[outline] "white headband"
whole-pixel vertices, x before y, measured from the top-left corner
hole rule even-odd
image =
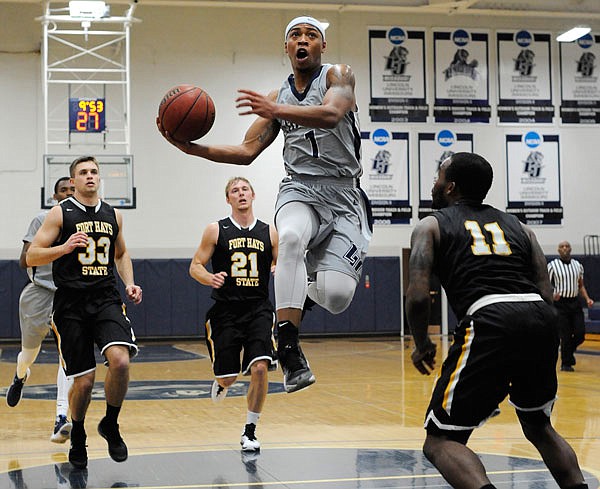
[[[284,40],[287,40],[288,35],[291,29],[297,25],[302,24],[308,24],[316,28],[321,34],[324,42],[325,40],[325,30],[323,26],[319,21],[312,17],[308,16],[299,16],[290,21],[286,28]]]

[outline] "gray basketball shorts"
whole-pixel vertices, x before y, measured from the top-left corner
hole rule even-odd
[[[320,271],[334,270],[349,275],[358,281],[361,275],[362,265],[366,256],[372,233],[369,225],[366,202],[360,189],[355,185],[352,178],[301,176],[286,177],[280,184],[275,214],[288,202],[302,202],[312,207],[320,219],[320,227],[317,234],[309,244],[306,256],[306,264],[309,277],[313,276]]]
[[[21,334],[22,347],[29,349],[34,349],[39,347],[49,332],[50,330],[50,319],[52,311],[54,292],[50,290],[32,283],[28,283],[20,294],[19,305],[19,314]]]

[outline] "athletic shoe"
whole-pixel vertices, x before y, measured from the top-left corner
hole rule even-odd
[[[72,427],[72,423],[70,423],[64,415],[60,415],[56,417],[53,433],[50,438],[50,441],[56,443],[65,443],[69,438]]]
[[[570,365],[562,365],[560,370],[563,371],[569,372],[573,372],[576,370]]]
[[[107,441],[109,454],[112,459],[117,462],[124,462],[128,457],[128,449],[119,432],[119,425],[115,423],[112,425],[107,422],[105,417],[103,418],[98,425],[98,433]]]
[[[246,424],[244,430],[242,434],[240,443],[242,447],[242,451],[246,452],[254,452],[260,450],[260,443],[255,436],[255,432],[256,426],[253,422],[249,424]]]
[[[284,388],[287,393],[291,393],[307,387],[315,383],[316,379],[312,372],[299,344],[287,344],[279,347],[277,352],[279,360],[281,364],[284,376]]]
[[[85,437],[83,443],[73,443],[73,440],[71,438],[71,445],[68,458],[71,465],[77,469],[86,469],[88,461],[86,444],[85,443]]]
[[[212,385],[211,390],[211,398],[213,402],[218,403],[222,402],[226,396],[228,391],[228,388],[223,387],[215,380]]]
[[[22,392],[24,384],[29,377],[30,373],[30,369],[28,368],[24,377],[20,379],[17,377],[16,372],[13,380],[6,393],[6,402],[9,407],[14,407],[18,404],[22,397]]]

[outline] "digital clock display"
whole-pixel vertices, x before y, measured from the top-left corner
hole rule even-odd
[[[69,131],[72,133],[98,133],[105,131],[105,99],[75,98],[69,98]]]

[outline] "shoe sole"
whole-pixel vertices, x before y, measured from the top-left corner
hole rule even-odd
[[[51,442],[59,444],[65,443],[70,437],[72,427],[72,423],[67,423],[61,427],[61,428],[57,433],[53,433],[50,438]]]
[[[306,372],[306,373],[299,376],[294,384],[287,384],[284,376],[284,388],[287,393],[292,393],[306,388],[310,386],[316,382],[316,379],[314,375],[311,371]]]
[[[118,457],[113,454],[110,450],[110,445],[108,450],[109,454],[109,455],[113,461],[120,463],[126,461],[128,457],[128,453],[125,454],[124,458]],[[105,439],[108,444],[108,439],[102,430],[99,423],[98,428],[99,429],[97,429],[100,436]]]

